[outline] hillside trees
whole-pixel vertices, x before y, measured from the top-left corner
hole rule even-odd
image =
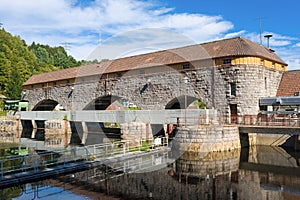
[[[12,99],[20,99],[21,95],[22,85],[29,77],[35,74],[71,67],[80,65],[82,63],[77,61],[71,56],[67,55],[67,54],[63,47],[51,47],[47,45],[42,45],[33,43],[32,45],[28,47],[24,40],[23,40],[18,36],[13,36],[2,28],[0,31],[0,93]]]
[[[64,48],[60,46],[58,47],[51,47],[48,45],[36,44],[34,41],[29,47],[30,50],[34,53],[36,57],[38,62],[45,63],[58,67],[59,69],[63,69],[76,66],[78,66],[82,63],[80,61],[76,61],[73,57],[68,55]]]

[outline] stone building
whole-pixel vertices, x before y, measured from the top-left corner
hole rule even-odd
[[[273,50],[241,37],[226,39],[183,47],[116,59],[99,63],[56,71],[32,76],[23,85],[23,98],[29,101],[29,110],[53,110],[58,103],[66,110],[103,110],[116,100],[124,99],[142,109],[170,109],[185,108],[195,100],[200,100],[206,104],[207,108],[216,108],[221,115],[234,116],[249,114],[257,114],[259,108],[258,101],[259,97],[275,96],[284,71],[286,71],[287,65],[282,59],[277,56]]]

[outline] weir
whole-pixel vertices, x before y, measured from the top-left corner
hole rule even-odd
[[[158,155],[165,155],[161,163],[161,167],[165,166],[168,162],[172,162],[175,161],[168,158],[168,152],[169,150],[167,140],[163,139],[160,144],[154,144],[153,141],[147,141],[148,146],[142,145],[144,141],[140,141],[138,144],[130,142],[120,143],[109,143],[80,147],[76,147],[69,149],[47,151],[43,151],[22,156],[7,157],[1,160],[0,161],[0,187],[1,189],[13,186],[56,177],[91,169],[104,165],[114,165],[118,163],[148,155],[147,156],[155,155],[152,159]],[[129,172],[135,169],[134,171],[142,171],[152,166],[157,167],[153,161],[148,162],[145,164],[137,163],[136,166],[125,166],[121,168],[122,171]],[[8,166],[7,163],[16,163],[13,165]]]

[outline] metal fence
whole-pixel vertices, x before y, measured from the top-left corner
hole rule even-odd
[[[207,125],[212,124],[227,125],[238,125],[243,126],[241,125],[250,126],[269,126],[292,127],[300,127],[300,116],[298,115],[282,114],[261,114],[257,115],[240,115],[236,116],[224,115],[198,115],[186,117],[177,117],[177,126],[184,126]]]
[[[153,140],[148,140],[128,141],[108,143],[98,144],[80,147],[75,147],[68,149],[64,149],[49,151],[36,151],[27,155],[13,156],[7,156],[0,158],[0,167],[1,179],[5,175],[34,170],[35,171],[43,169],[50,167],[61,165],[65,165],[72,162],[81,161],[85,160],[90,161],[98,160],[102,158],[107,158],[116,156],[120,155],[121,156],[130,153],[136,153],[144,151],[151,151],[158,147],[168,147],[168,141],[165,137],[160,137]]]

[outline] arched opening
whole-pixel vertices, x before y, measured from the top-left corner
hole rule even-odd
[[[202,101],[193,96],[181,95],[181,96],[174,98],[166,104],[165,109],[186,109],[184,110],[191,109],[204,109],[206,108],[206,104]],[[189,116],[186,116],[186,112],[185,111],[184,117],[176,116],[177,123],[175,124],[167,124],[167,128],[166,132],[169,136],[169,138],[174,138],[177,132],[176,126],[181,126],[181,123],[186,125],[189,120]]]
[[[184,109],[192,106],[193,105],[197,105],[197,104],[193,102],[200,101],[196,98],[191,96],[184,95],[182,95],[173,99],[169,102],[167,104],[165,107],[165,109]],[[192,107],[197,109],[197,107],[194,106]]]
[[[38,103],[32,110],[35,111],[53,111],[58,104],[58,102],[50,99],[46,99],[48,100],[44,100]]]
[[[71,142],[78,143],[78,141],[87,145],[91,144],[95,144],[104,142],[108,142],[112,141],[116,139],[121,139],[120,123],[114,123],[102,121],[100,122],[87,122],[83,123],[79,122],[71,122],[72,133],[72,137]],[[102,96],[95,99],[85,106],[83,110],[90,110],[88,111],[97,110],[135,110],[139,109],[137,106],[125,99],[119,96],[109,95],[107,96]],[[77,134],[73,134],[74,131]]]
[[[108,95],[110,96],[103,96],[96,99],[89,103],[83,110],[105,110],[111,106],[112,110],[116,110],[116,109],[112,109],[119,107],[116,105],[116,107],[112,106],[112,104],[116,104],[120,104],[119,103],[122,98],[118,96]],[[123,105],[121,104],[119,106],[120,107]]]
[[[30,137],[34,136],[34,139],[38,141],[45,141],[45,120],[36,120],[33,122],[30,120],[22,120],[21,123],[26,126],[22,126],[25,127],[27,127],[22,129],[21,137],[32,138]],[[58,102],[50,99],[46,99],[46,100],[41,101],[37,104],[35,106],[32,110],[33,111],[53,111],[59,104]],[[35,124],[34,128],[32,124],[33,123]]]

